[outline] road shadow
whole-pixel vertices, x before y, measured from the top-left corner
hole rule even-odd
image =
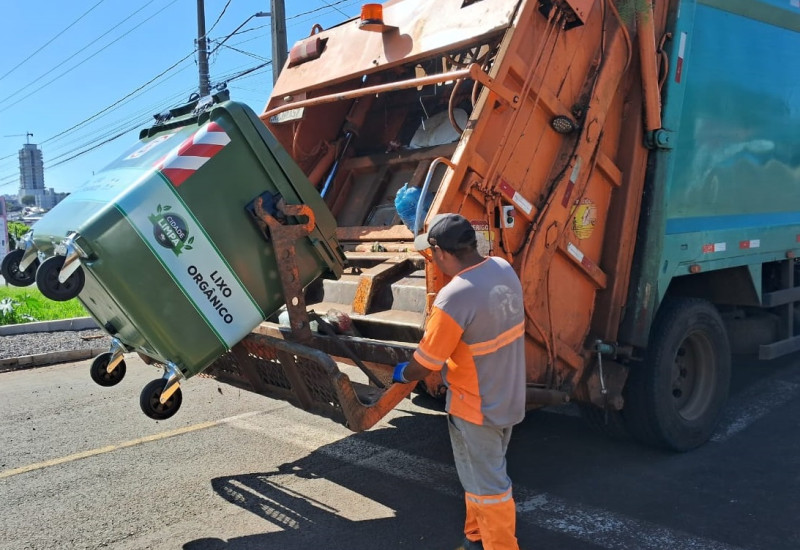
[[[282,464],[274,470],[215,478],[211,483],[213,489],[221,498],[258,516],[280,530],[230,539],[199,539],[183,545],[184,550],[237,550],[261,548],[278,548],[282,550],[307,550],[313,548],[345,548],[349,550],[440,548],[454,548],[461,535],[463,501],[457,497],[461,490],[457,479],[450,469],[452,458],[443,415],[422,415],[398,417],[390,422],[392,427],[363,432],[317,449],[299,460]],[[322,478],[379,505],[375,507],[388,517],[359,521],[346,518],[328,495],[299,494],[291,488],[286,476],[312,480]],[[439,467],[433,472],[420,472],[417,479],[392,475],[392,469],[403,470],[402,458],[409,453]],[[430,491],[430,483],[437,489]]]
[[[456,475],[444,416],[419,414],[394,418],[389,427],[356,434],[315,450],[299,460],[282,464],[273,470],[214,478],[211,483],[214,492],[225,500],[261,518],[272,526],[269,532],[224,540],[204,538],[185,543],[184,550],[240,550],[260,548],[278,548],[282,550],[307,550],[311,548],[339,548],[351,550],[437,550],[454,548],[462,536],[463,514],[463,493]],[[533,411],[514,431],[508,457],[510,474],[514,482],[532,489],[557,490],[557,486],[544,480],[566,479],[576,470],[585,469],[596,455],[598,443],[615,460],[646,464],[653,458],[640,456],[642,448],[632,443],[615,443],[591,431],[580,418]],[[387,510],[388,517],[356,521],[345,518],[326,495],[299,494],[286,483],[286,475],[311,480],[321,478],[377,504],[376,509]],[[518,537],[522,547],[594,550],[601,546],[524,522],[518,522]],[[410,471],[405,457],[412,466],[423,462],[425,469]],[[575,463],[561,472],[561,465]]]
[[[678,532],[678,541],[718,548],[798,548],[800,535],[794,530],[796,499],[786,474],[796,481],[800,465],[800,440],[788,437],[800,426],[800,401],[787,401],[781,413],[788,421],[757,428],[719,443],[710,443],[690,453],[673,453],[644,447],[632,440],[613,440],[595,431],[571,409],[530,412],[514,431],[508,453],[509,472],[523,499],[542,495],[566,507],[563,513],[552,508],[535,509],[518,522],[517,532],[521,548],[587,550],[609,547],[654,548],[648,535]],[[316,548],[358,550],[453,549],[460,538],[463,519],[463,494],[456,476],[444,415],[421,414],[396,417],[385,427],[349,436],[270,470],[215,478],[210,484],[218,497],[259,517],[267,524],[263,533],[228,539],[197,539],[182,546],[187,550],[242,550],[260,548],[304,550]],[[367,519],[348,519],[345,515],[354,513],[352,501],[339,508],[330,495],[309,493],[314,485],[290,483],[291,478],[321,481],[368,501]],[[600,535],[620,520],[634,543],[616,547],[570,528],[570,519],[578,514]],[[754,371],[782,377],[791,371],[787,364],[748,364],[737,374],[732,393],[737,396],[762,379]],[[303,486],[304,495],[296,492],[295,486]],[[787,452],[775,454],[777,447]]]

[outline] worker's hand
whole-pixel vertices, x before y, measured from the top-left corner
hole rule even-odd
[[[410,383],[404,376],[404,369],[408,366],[409,362],[405,361],[407,362],[402,362],[397,364],[394,369],[392,378],[393,382],[400,383]]]

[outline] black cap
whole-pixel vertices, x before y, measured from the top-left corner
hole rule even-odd
[[[414,244],[417,251],[424,250],[433,246],[438,246],[444,250],[451,251],[475,247],[476,243],[476,235],[474,229],[468,220],[459,214],[449,213],[435,215],[429,226],[428,232],[418,235],[415,239]]]

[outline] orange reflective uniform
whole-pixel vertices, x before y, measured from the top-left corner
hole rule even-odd
[[[485,550],[518,550],[515,534],[515,511],[510,480],[506,473],[505,454],[513,425],[521,421],[525,412],[524,315],[521,284],[512,267],[504,259],[492,257],[457,274],[437,295],[421,342],[414,355],[415,360],[430,370],[440,371],[448,388],[446,409],[450,414],[449,428],[459,478],[465,491],[466,507],[465,535],[472,541],[482,540]]]

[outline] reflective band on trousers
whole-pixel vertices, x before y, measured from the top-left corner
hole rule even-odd
[[[510,489],[502,494],[497,495],[481,496],[470,493],[465,493],[465,497],[470,501],[480,505],[484,505],[499,504],[507,501],[512,498],[512,490]]]

